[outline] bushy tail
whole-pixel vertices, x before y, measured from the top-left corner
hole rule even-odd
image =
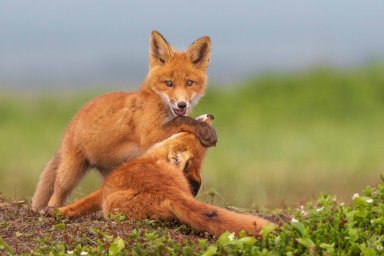
[[[50,199],[53,193],[57,170],[60,163],[60,156],[58,152],[57,154],[53,156],[47,164],[42,172],[35,192],[32,199],[32,208],[34,211],[38,211],[42,209],[47,206]]]
[[[205,231],[211,234],[218,236],[224,232],[227,231],[233,232],[237,234],[242,230],[246,231],[250,235],[258,235],[259,231],[265,226],[272,223],[270,221],[254,215],[248,215],[236,213],[225,209],[200,202],[191,197],[181,195],[179,200],[170,201],[169,207],[171,212],[182,222],[189,225],[195,229]]]

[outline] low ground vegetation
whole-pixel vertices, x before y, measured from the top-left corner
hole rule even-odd
[[[212,237],[203,232],[197,232],[177,222],[166,222],[150,221],[132,222],[119,215],[114,216],[112,220],[106,221],[98,213],[75,220],[69,220],[59,217],[55,218],[42,216],[32,212],[28,201],[10,202],[1,198],[0,205],[0,254],[11,255],[21,254],[30,255],[203,255],[207,256],[220,255],[371,255],[382,255],[384,251],[384,178],[383,182],[376,187],[367,187],[363,192],[352,195],[352,203],[348,205],[339,202],[334,196],[326,195],[321,196],[318,200],[309,202],[304,205],[294,209],[276,210],[274,214],[269,211],[269,217],[277,221],[280,225],[263,228],[260,238],[250,237],[243,233],[237,236],[228,232],[223,233],[219,238]]]

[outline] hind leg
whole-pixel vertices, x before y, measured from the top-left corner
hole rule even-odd
[[[59,208],[59,211],[65,216],[69,218],[74,218],[82,216],[100,210],[101,198],[102,192],[101,194],[101,189],[99,189],[83,198],[66,206]]]
[[[47,164],[44,169],[40,176],[38,184],[35,192],[32,199],[32,207],[33,211],[38,211],[42,209],[48,205],[48,202],[51,197],[53,193],[56,176],[57,169],[60,162],[60,155],[58,152]]]
[[[66,152],[64,155],[63,153],[60,164],[58,167],[56,175],[53,193],[48,203],[48,207],[52,207],[57,208],[63,205],[66,199],[77,184],[84,175],[88,167],[87,163],[85,158],[81,157],[80,154],[74,154],[70,152]]]

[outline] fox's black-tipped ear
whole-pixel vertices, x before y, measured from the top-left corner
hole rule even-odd
[[[187,56],[190,61],[197,67],[203,70],[206,70],[208,66],[210,60],[211,48],[211,42],[210,37],[206,36],[201,38],[200,38],[193,43],[188,49],[187,52]]]
[[[170,60],[173,54],[173,50],[169,43],[166,40],[160,33],[156,31],[152,31],[150,39],[150,56],[149,54],[150,66],[151,68],[157,65],[163,65]]]

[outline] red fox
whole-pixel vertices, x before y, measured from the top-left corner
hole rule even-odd
[[[238,233],[243,230],[252,235],[257,235],[261,228],[272,223],[258,216],[239,214],[200,202],[193,197],[186,177],[192,172],[200,172],[201,164],[207,149],[193,133],[180,132],[150,147],[143,155],[116,168],[106,178],[101,188],[82,199],[64,207],[57,209],[60,213],[69,218],[75,218],[101,209],[106,219],[110,214],[119,213],[124,214],[131,220],[155,219],[160,220],[177,219],[195,229],[205,231],[217,236],[226,231]],[[212,115],[204,115],[198,119],[211,124]],[[53,215],[55,210],[51,209],[49,214]]]
[[[105,177],[111,170],[124,162],[132,160],[155,143],[164,139],[175,133],[183,131],[196,134],[205,146],[215,145],[217,140],[215,131],[208,124],[186,117],[204,94],[207,80],[206,71],[209,63],[211,45],[209,37],[203,37],[194,42],[185,52],[175,51],[160,33],[153,31],[150,39],[149,72],[141,87],[135,92],[128,93],[122,92],[110,93],[96,98],[84,106],[74,117],[67,128],[58,151],[48,163],[42,173],[32,200],[32,209],[36,211],[49,207],[58,207],[62,206],[67,197],[89,168],[94,167]],[[199,190],[201,179],[196,176],[193,182],[195,193]]]

